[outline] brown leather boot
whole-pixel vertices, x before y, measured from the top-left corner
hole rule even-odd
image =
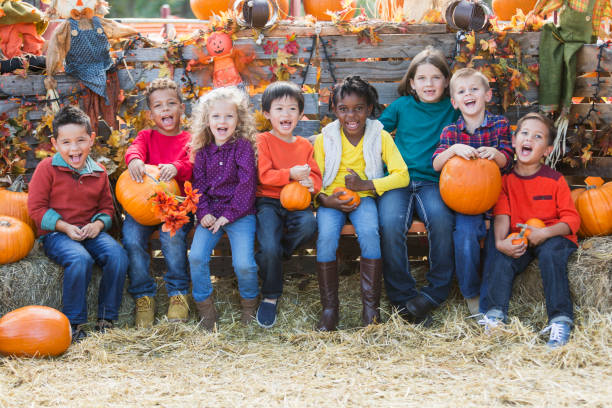
[[[249,324],[253,320],[257,310],[259,304],[258,297],[254,297],[256,298],[250,299],[241,298],[240,301],[242,310],[241,319],[241,323],[245,325]]]
[[[209,331],[213,331],[217,320],[217,316],[214,304],[214,299],[212,294],[205,300],[201,302],[196,302],[196,306],[199,316],[201,325],[205,330]]]
[[[380,312],[380,302],[382,279],[382,259],[369,259],[361,257],[360,262],[361,290],[362,303],[363,307],[362,312],[362,322],[364,326],[381,323]]]
[[[321,316],[316,328],[320,331],[336,331],[339,318],[338,281],[337,260],[330,262],[317,262],[317,267],[318,279],[322,309]]]

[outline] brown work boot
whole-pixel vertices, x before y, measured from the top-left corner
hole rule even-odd
[[[321,316],[317,325],[316,329],[320,331],[333,331],[337,329],[339,318],[338,281],[337,260],[329,262],[317,262],[317,270],[322,310]]]
[[[150,296],[143,296],[136,299],[135,302],[135,327],[152,327],[154,322],[155,312],[155,299]]]
[[[258,301],[258,296],[252,299],[248,299],[242,298],[240,300],[242,310],[241,319],[241,323],[245,325],[249,324],[253,320],[256,313],[259,302]]]
[[[363,307],[362,312],[362,322],[364,326],[381,323],[380,312],[380,303],[382,280],[382,259],[369,259],[361,257],[360,262],[361,290],[362,303]]]
[[[216,310],[214,304],[214,299],[212,293],[207,299],[201,302],[196,302],[196,306],[200,320],[201,325],[205,330],[209,331],[213,331],[217,321],[217,317]]]
[[[169,305],[167,314],[167,318],[169,322],[185,322],[188,320],[189,308],[186,295],[180,294],[169,297]]]

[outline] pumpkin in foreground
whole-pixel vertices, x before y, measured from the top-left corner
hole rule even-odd
[[[295,180],[286,185],[281,189],[280,198],[281,205],[285,208],[290,211],[303,210],[309,207],[311,200],[311,195],[308,189]]]
[[[360,196],[355,192],[345,187],[337,187],[333,190],[333,194],[334,194],[338,192],[342,193],[337,197],[341,200],[343,200],[352,199],[345,204],[351,206],[352,205],[359,206],[360,202]]]
[[[493,207],[497,201],[502,188],[500,170],[495,162],[487,159],[477,159],[469,160],[456,156],[448,160],[443,167],[440,178],[440,193],[445,204],[453,210],[461,214],[474,215],[482,214]]]
[[[607,235],[612,234],[612,183],[604,183],[603,179],[596,177],[589,177],[584,181],[588,186],[584,189],[578,189],[572,190],[572,198],[581,219],[581,226],[578,232],[581,236],[587,237]]]
[[[19,219],[31,227],[34,232],[36,232],[36,224],[28,214],[27,205],[28,193],[23,191],[25,186],[22,176],[18,176],[12,184],[12,185],[5,189],[0,187],[0,215],[7,215]]]
[[[0,215],[0,264],[6,264],[16,262],[27,256],[33,247],[35,238],[32,229],[25,223],[13,217]]]
[[[45,306],[26,306],[8,313],[0,319],[0,353],[7,356],[28,357],[37,357],[58,356],[67,350],[71,342],[71,328],[68,318],[58,310]]]
[[[149,165],[145,165],[145,175],[142,183],[138,183],[131,178],[128,170],[124,171],[120,176],[116,185],[116,196],[123,209],[140,224],[150,226],[159,224],[163,221],[153,213],[154,206],[149,198],[153,196],[156,190],[161,187],[168,192],[177,195],[181,194],[178,184],[174,179],[168,182],[159,182],[159,170],[157,166]]]

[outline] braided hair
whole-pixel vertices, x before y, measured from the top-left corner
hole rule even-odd
[[[341,82],[337,83],[333,88],[331,92],[331,96],[329,102],[329,109],[332,110],[339,100],[350,94],[354,94],[365,98],[367,105],[372,107],[370,118],[377,118],[382,112],[383,108],[378,101],[378,92],[373,86],[359,76],[356,75],[347,77]]]

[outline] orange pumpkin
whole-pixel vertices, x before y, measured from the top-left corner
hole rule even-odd
[[[304,0],[304,9],[305,13],[314,16],[317,20],[324,21],[331,21],[331,16],[327,14],[327,11],[335,12],[343,10],[342,1],[336,0]],[[344,15],[343,20],[350,20],[353,16],[354,12],[349,12],[345,17]],[[356,6],[356,0],[351,0],[350,7],[354,9]]]
[[[31,228],[23,222],[13,217],[0,215],[0,264],[12,263],[20,260],[29,254],[34,244],[34,234]]]
[[[526,235],[521,236],[521,234],[517,232],[516,232],[509,234],[507,238],[511,238],[512,239],[511,243],[514,245],[519,245],[522,243],[526,245],[528,244],[528,241]]]
[[[517,9],[521,9],[525,15],[535,7],[537,0],[493,0],[492,5],[493,11],[495,15],[497,15],[500,20],[506,21],[510,21],[515,14],[517,14]]]
[[[71,328],[68,318],[58,310],[45,306],[26,306],[8,313],[0,319],[0,353],[7,356],[30,357],[58,356],[67,350],[71,342]]]
[[[457,212],[470,215],[482,214],[491,208],[497,202],[501,189],[501,174],[499,168],[493,160],[480,159],[466,160],[456,155],[446,162],[441,172],[439,188],[442,198],[448,207]]]
[[[309,207],[311,200],[311,195],[308,189],[295,180],[284,186],[280,193],[280,202],[283,207],[290,211],[303,210]]]
[[[528,219],[525,223],[527,225],[536,228],[544,228],[546,227],[545,223],[541,220],[537,218],[530,218],[532,219]]]
[[[36,224],[29,216],[27,208],[27,202],[28,194],[23,191],[25,183],[23,181],[23,177],[19,175],[8,189],[0,189],[0,215],[7,215],[19,219],[31,227],[34,232],[36,232]]]
[[[341,200],[343,200],[352,199],[346,203],[346,205],[353,205],[358,206],[360,203],[360,196],[355,192],[345,187],[337,187],[333,190],[333,194],[338,193],[336,192],[341,192],[341,194],[337,196]]]
[[[213,13],[219,16],[221,12],[228,11],[233,5],[234,0],[190,0],[190,5],[193,12],[196,17],[201,20],[207,20],[211,17]]]
[[[595,236],[608,235],[612,233],[612,185],[609,183],[604,184],[602,178],[588,178],[584,180],[587,184],[586,189],[580,189],[572,194],[576,197],[575,205],[581,219],[581,226],[578,234],[586,237]]]
[[[116,195],[117,199],[125,211],[135,219],[138,223],[149,226],[161,223],[161,221],[153,212],[153,207],[149,199],[155,192],[156,188],[162,187],[168,192],[178,195],[180,192],[179,186],[175,180],[168,182],[158,182],[159,176],[159,170],[157,166],[149,165],[145,165],[147,175],[144,176],[143,183],[138,183],[131,178],[128,170],[124,171],[120,176],[116,185]]]

